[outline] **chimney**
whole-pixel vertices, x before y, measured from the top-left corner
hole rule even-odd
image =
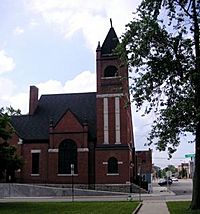
[[[32,115],[37,107],[38,101],[38,88],[35,86],[30,86],[30,90],[29,105],[29,114]]]

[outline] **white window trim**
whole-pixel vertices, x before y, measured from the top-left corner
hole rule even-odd
[[[89,152],[89,149],[87,148],[77,148],[77,152]],[[59,151],[59,149],[48,149],[48,152],[51,153],[58,153]]]
[[[89,149],[87,148],[77,148],[77,152],[89,152]]]
[[[72,175],[73,174],[62,174],[57,174],[57,176],[62,177],[62,176],[65,177],[71,177]],[[78,176],[78,174],[74,174],[73,175],[73,176]]]
[[[125,95],[122,93],[116,93],[114,94],[97,94],[96,97],[98,98],[102,98],[115,97],[120,97]]]
[[[119,176],[119,173],[107,173],[107,176]]]
[[[101,79],[118,79],[116,78],[120,79],[122,77],[118,75],[119,76],[106,77],[101,77]]]
[[[40,174],[31,174],[32,177],[36,177],[40,176]]]
[[[31,153],[41,153],[41,150],[39,149],[33,149],[32,148]]]
[[[124,163],[122,161],[118,161],[119,166],[120,165]],[[104,162],[101,164],[105,165],[108,165],[108,162]]]
[[[48,152],[51,153],[58,153],[58,149],[48,149]]]
[[[118,161],[118,164],[123,164],[123,162],[122,161]]]

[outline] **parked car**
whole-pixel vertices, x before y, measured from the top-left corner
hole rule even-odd
[[[167,185],[167,179],[160,179],[158,183],[160,186],[164,186]],[[168,178],[168,184],[171,185],[172,183],[172,179]]]
[[[174,177],[172,177],[172,182],[177,182],[178,180],[178,178]]]

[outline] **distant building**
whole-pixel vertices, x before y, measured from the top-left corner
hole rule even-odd
[[[190,168],[190,164],[188,163],[180,163],[182,164],[178,166],[179,179],[180,178],[187,178],[185,179],[190,178],[192,177],[192,176]]]
[[[154,180],[162,177],[162,175],[161,170],[162,172],[161,167],[155,166],[153,163],[152,166],[152,179]]]
[[[149,183],[153,182],[151,181],[152,175],[152,151],[150,148],[149,150],[143,151],[136,151],[136,159],[137,171],[137,175],[139,175],[141,176],[143,181],[147,181]]]

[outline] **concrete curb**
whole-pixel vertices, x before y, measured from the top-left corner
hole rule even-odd
[[[136,208],[132,213],[133,214],[137,214],[142,206],[143,204],[141,201],[138,206]]]

